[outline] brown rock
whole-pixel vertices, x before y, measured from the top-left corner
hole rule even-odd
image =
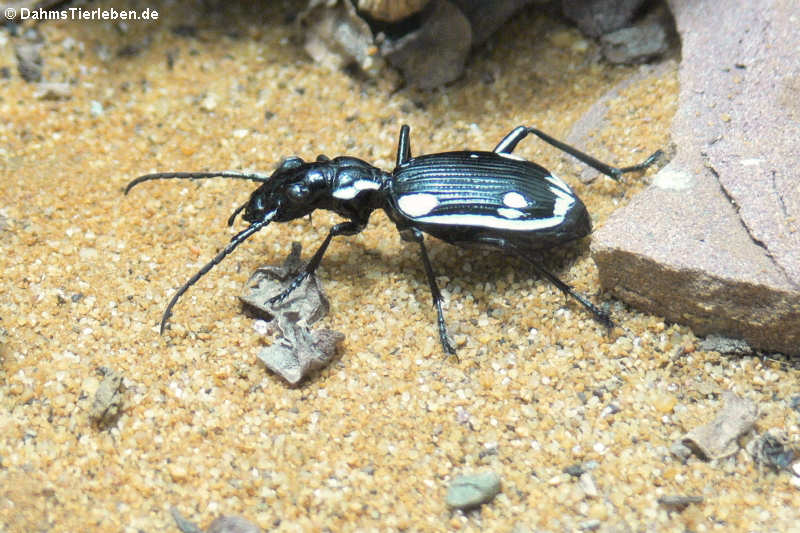
[[[800,68],[794,58],[799,39],[792,32],[790,2],[717,4],[676,0],[670,3],[682,41],[681,88],[679,107],[673,126],[673,140],[678,148],[674,159],[655,176],[653,185],[616,214],[594,235],[592,247],[602,284],[617,296],[639,308],[691,326],[697,334],[717,333],[747,340],[754,348],[800,354],[800,190],[796,185],[794,155],[800,152],[800,137],[788,133],[796,130],[800,111]]]
[[[359,10],[364,12],[376,19],[388,22],[393,22],[401,20],[414,14],[423,9],[429,0],[358,0],[357,5]]]
[[[627,25],[634,17],[637,11],[643,4],[643,0],[564,0],[561,5],[564,16],[575,23],[581,31],[590,36],[595,37],[617,30]]]
[[[457,79],[461,74],[472,44],[472,35],[469,21],[459,9],[447,0],[433,0],[418,29],[395,40],[387,40],[381,47],[381,53],[394,67],[402,71],[406,82],[412,86],[424,89],[431,89]]]

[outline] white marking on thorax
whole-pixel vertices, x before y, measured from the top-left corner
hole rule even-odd
[[[358,180],[345,187],[341,187],[335,190],[333,194],[334,197],[341,200],[349,200],[354,198],[359,193],[366,190],[376,190],[380,188],[380,184],[370,180]]]

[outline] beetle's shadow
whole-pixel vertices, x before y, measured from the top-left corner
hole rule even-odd
[[[521,256],[494,249],[461,248],[426,235],[425,243],[436,277],[447,276],[449,281],[468,293],[471,287],[488,283],[493,286],[513,273],[515,282],[543,279]],[[395,272],[407,277],[424,292],[428,293],[428,284],[418,244],[404,241],[397,235],[397,253],[378,252],[361,241],[348,242],[351,252],[342,249],[325,257],[323,262],[329,272],[338,271],[360,286],[366,283],[373,288],[375,284],[374,277],[367,274],[376,269],[386,272]],[[569,277],[568,273],[577,261],[589,254],[590,239],[581,239],[564,245],[531,253],[528,257],[559,277]],[[358,300],[358,290],[354,287],[354,300]]]
[[[339,285],[339,295],[345,291],[351,296],[344,302],[340,296],[334,297],[338,306],[346,309],[348,304],[357,307],[371,302],[370,296],[381,290],[377,281],[390,275],[407,279],[409,288],[424,307],[430,305],[430,294],[424,266],[416,243],[404,242],[398,234],[389,251],[378,251],[366,241],[354,239],[326,254],[323,263],[327,271],[326,276],[328,284],[333,278]],[[495,249],[461,248],[427,236],[425,241],[437,278],[448,277],[448,288],[458,288],[455,292],[469,294],[473,287],[499,287],[502,281],[513,277],[514,283],[533,290],[526,280],[547,280],[521,257]],[[529,258],[559,277],[569,277],[569,271],[577,261],[589,253],[589,239],[583,239],[531,254]],[[291,388],[303,389],[312,384],[316,386],[335,370],[336,365],[343,359],[345,350],[340,346],[323,367],[311,370],[297,383],[287,385]],[[482,312],[489,310],[494,304],[485,296],[475,298],[477,307]],[[497,292],[504,299],[515,299],[520,295],[509,290],[508,294]],[[302,265],[310,259],[313,251],[301,258]],[[277,374],[273,374],[274,381],[286,384]],[[461,300],[464,294],[457,294],[454,298]],[[558,292],[558,288],[552,285],[551,290]]]

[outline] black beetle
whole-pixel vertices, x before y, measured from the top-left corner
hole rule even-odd
[[[424,243],[424,233],[461,247],[488,247],[519,255],[559,289],[579,301],[601,324],[611,327],[610,316],[530,258],[529,252],[556,246],[589,235],[592,222],[585,206],[566,183],[541,166],[511,154],[518,143],[531,133],[617,181],[623,173],[647,169],[662,153],[658,151],[638,165],[621,168],[612,167],[534,128],[520,126],[511,131],[492,151],[458,151],[411,157],[409,127],[402,125],[395,168],[390,174],[354,157],[329,158],[321,154],[313,163],[292,156],[283,161],[271,175],[233,171],[157,173],[137,177],[126,186],[125,195],[140,182],[161,179],[197,179],[217,177],[255,181],[261,183],[246,203],[235,210],[228,220],[229,227],[240,212],[250,226],[235,235],[227,246],[178,289],[165,310],[160,327],[162,332],[174,306],[183,293],[245,240],[272,222],[285,222],[308,215],[318,208],[333,211],[347,220],[332,227],[324,241],[303,270],[283,292],[270,299],[270,304],[282,301],[309,275],[317,269],[332,238],[339,235],[353,235],[363,231],[373,210],[383,209],[396,225],[403,239],[418,243],[437,315],[440,340],[446,353],[455,353],[447,334],[441,303],[442,299]]]

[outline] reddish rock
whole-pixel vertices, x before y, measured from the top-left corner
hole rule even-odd
[[[672,161],[654,177],[653,185],[616,213],[594,234],[592,248],[604,287],[633,306],[692,327],[698,335],[716,333],[744,339],[756,348],[800,355],[800,188],[798,184],[797,155],[800,151],[800,68],[796,56],[800,40],[792,19],[797,13],[791,1],[717,3],[708,1],[669,0],[682,41],[681,90],[671,136],[678,149]]]

